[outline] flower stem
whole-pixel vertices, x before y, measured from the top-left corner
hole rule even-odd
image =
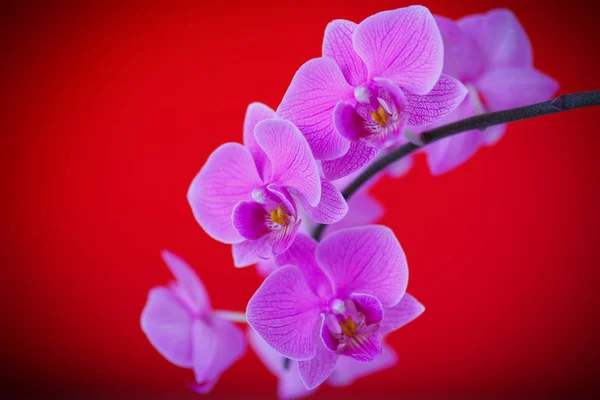
[[[247,323],[246,316],[245,318],[245,313],[241,312],[232,311],[226,310],[216,310],[212,312],[213,316],[215,316],[222,319],[234,322],[245,323]]]
[[[590,91],[563,95],[552,100],[517,108],[483,114],[462,120],[424,132],[418,136],[422,144],[407,143],[401,146],[379,158],[368,167],[343,190],[342,194],[347,201],[365,182],[393,163],[425,146],[447,137],[471,130],[483,130],[488,127],[565,111],[592,106],[600,106],[600,91]],[[319,242],[326,225],[322,224],[317,224],[311,235]]]

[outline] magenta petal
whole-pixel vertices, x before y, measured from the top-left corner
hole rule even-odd
[[[361,362],[349,357],[340,357],[336,368],[326,382],[333,386],[346,386],[352,383],[357,379],[367,376],[382,370],[390,368],[397,364],[398,358],[392,347],[384,343],[382,347],[382,353],[371,362]]]
[[[380,324],[384,317],[384,310],[380,301],[376,297],[369,295],[357,293],[353,293],[350,297],[355,303],[359,311],[363,313],[367,324]]]
[[[272,119],[259,122],[255,128],[255,137],[259,145],[265,152],[271,162],[272,170],[269,182],[284,186],[291,190],[304,196],[312,206],[318,204],[321,194],[320,178],[317,166],[307,142],[300,131],[289,121],[278,119]]]
[[[291,224],[285,227],[279,231],[275,234],[275,239],[273,243],[273,254],[276,255],[281,254],[287,251],[294,241],[295,238],[300,227],[301,221],[296,222],[298,223]]]
[[[363,120],[358,113],[357,113],[352,105],[344,101],[340,101],[335,107],[333,111],[333,123],[336,131],[345,138],[351,141],[356,141],[370,134],[364,129]]]
[[[331,225],[326,228],[325,233],[327,235],[342,229],[356,227],[374,223],[378,221],[384,214],[384,209],[381,203],[380,203],[365,190],[360,190],[352,196],[348,202],[349,210],[346,216],[341,221]]]
[[[281,354],[289,358],[303,360],[312,358],[315,353],[315,331],[320,318],[320,300],[312,291],[308,285],[300,269],[292,265],[280,268],[267,277],[248,303],[246,314],[248,323],[268,344]]]
[[[299,234],[290,248],[284,253],[277,256],[275,260],[279,266],[292,265],[296,266],[303,274],[307,283],[313,292],[321,297],[325,297],[332,293],[331,288],[331,284],[326,276],[318,265],[315,256],[317,242],[309,236],[303,234]]]
[[[183,306],[175,294],[166,288],[159,287],[151,290],[141,316],[141,327],[151,343],[163,357],[175,365],[188,368],[192,367],[193,362],[192,343],[192,317],[188,310]]]
[[[206,394],[210,392],[216,384],[218,381],[218,379],[214,379],[216,380],[205,381],[201,383],[196,383],[188,385],[186,385],[189,389],[196,393],[201,394]]]
[[[269,215],[262,205],[254,201],[242,201],[233,209],[233,225],[241,237],[247,240],[256,240],[270,232],[270,230],[266,223]]]
[[[304,361],[299,361],[298,364],[301,379],[308,390],[316,388],[328,378],[336,367],[339,357],[336,353],[328,350],[320,340],[316,345],[316,352],[314,358]]]
[[[444,17],[436,16],[435,19],[440,30],[444,45],[444,62],[443,73],[453,77],[463,82],[470,82],[481,74],[483,67],[483,60],[481,51],[473,38],[462,30],[456,22]]]
[[[177,286],[182,289],[178,294],[185,297],[187,301],[192,307],[192,312],[197,313],[203,313],[209,311],[211,307],[208,294],[203,284],[194,271],[183,259],[171,252],[163,250],[161,254],[164,261],[177,281]]]
[[[405,95],[407,103],[404,112],[409,113],[408,126],[423,126],[428,125],[448,115],[460,105],[468,92],[466,87],[456,79],[446,75],[442,75],[432,90],[427,95],[416,95],[407,91]]]
[[[303,197],[299,197],[299,201],[302,206],[305,213],[311,221],[324,224],[331,224],[339,221],[344,218],[348,210],[348,205],[340,192],[339,192],[334,185],[324,179],[321,179],[321,199],[319,203],[316,207],[312,207]]]
[[[531,44],[525,31],[516,17],[509,9],[495,9],[483,14],[478,14],[466,17],[457,22],[460,28],[476,41],[483,55],[486,69],[505,67],[531,67],[533,60]]]
[[[307,389],[301,379],[299,371],[298,362],[293,361],[290,367],[289,373],[284,374],[280,379],[277,392],[279,400],[291,400],[306,397],[314,393],[314,390]]]
[[[408,279],[408,269],[405,255],[393,232],[388,227],[373,225],[364,227],[352,228],[336,232],[330,235],[321,242],[316,251],[317,261],[334,285],[340,298],[346,297],[353,293],[362,293],[374,296],[386,307],[394,306],[400,301],[405,292]]]
[[[353,48],[352,37],[357,24],[351,21],[341,20],[335,20],[329,23],[326,28],[323,42],[322,51],[323,57],[331,58],[336,61],[348,83],[356,87],[367,80],[367,70],[364,63]]]
[[[342,178],[356,171],[371,162],[376,157],[380,150],[366,145],[359,141],[351,142],[348,152],[343,156],[334,160],[330,160],[322,161],[322,168],[324,176],[331,181]]]
[[[232,254],[234,262],[234,266],[238,268],[246,267],[264,260],[256,252],[254,249],[254,245],[251,241],[245,240],[244,242],[238,243],[232,245]]]
[[[277,110],[277,116],[292,121],[300,130],[306,138],[316,159],[332,159],[341,156],[347,152],[349,145],[348,141],[335,132],[333,125],[332,111],[339,101],[353,99],[353,87],[349,85],[335,61],[327,58],[318,58],[306,62],[296,73],[282,101]]]
[[[254,102],[249,105],[247,109],[244,121],[243,134],[243,141],[244,145],[251,153],[255,162],[257,169],[264,181],[270,177],[264,175],[270,173],[270,163],[265,153],[256,142],[254,135],[254,128],[257,123],[263,120],[275,118],[275,111],[263,104],[258,102]]]
[[[237,143],[226,143],[218,148],[211,154],[203,167],[191,183],[187,196],[196,220],[210,237],[224,243],[238,243],[243,240],[237,232],[232,223],[232,213],[235,206],[241,201],[252,200],[251,191],[262,184],[251,154],[245,147]]]
[[[414,93],[424,95],[432,89],[439,78],[443,64],[443,45],[440,33],[433,17],[427,8],[420,6],[413,6],[390,11],[380,12],[366,19],[358,25],[354,33],[353,40],[354,48],[365,63],[369,72],[369,78],[386,77]]]
[[[402,327],[415,319],[424,312],[425,307],[409,294],[407,292],[396,306],[387,308],[384,309],[384,318],[381,324],[381,333],[384,335],[394,331]]]
[[[362,362],[371,362],[382,353],[382,337],[379,326],[375,325],[370,332],[361,335],[361,340],[355,343],[351,341],[352,345],[347,345],[338,350],[340,354]]]
[[[197,383],[200,383],[216,381],[222,373],[230,367],[236,361],[245,354],[246,348],[245,340],[243,332],[231,322],[216,318],[211,318],[210,325],[200,320],[194,321],[193,328],[194,363],[193,367]]]
[[[558,89],[558,83],[548,76],[543,73],[532,68],[503,68],[493,70],[486,73],[477,81],[477,87],[485,99],[486,103],[491,111],[496,111],[519,107],[551,99]]]

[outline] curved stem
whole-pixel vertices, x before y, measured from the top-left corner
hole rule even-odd
[[[358,189],[374,176],[393,163],[425,146],[447,137],[471,130],[483,130],[487,127],[541,116],[580,108],[600,105],[600,91],[591,91],[563,95],[552,100],[517,108],[483,114],[449,124],[424,132],[417,136],[417,143],[408,143],[401,146],[378,159],[366,169],[341,192],[345,199],[349,199]],[[312,236],[319,241],[326,226],[319,223],[312,232]]]

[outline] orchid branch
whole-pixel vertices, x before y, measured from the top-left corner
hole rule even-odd
[[[421,148],[444,138],[475,129],[482,130],[488,127],[502,124],[580,108],[600,105],[600,90],[563,95],[551,100],[522,107],[482,114],[426,131],[415,137],[413,141],[405,144],[378,159],[366,169],[343,190],[342,195],[347,200],[363,186],[366,182],[391,164],[411,154]],[[311,234],[315,240],[319,241],[327,225],[318,223]]]

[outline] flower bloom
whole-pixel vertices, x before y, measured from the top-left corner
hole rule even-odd
[[[444,43],[444,73],[459,79],[468,89],[468,95],[456,110],[444,119],[435,123],[431,128],[484,113],[519,107],[550,99],[558,89],[558,83],[551,78],[533,67],[532,47],[525,31],[513,13],[504,9],[496,9],[484,14],[475,14],[455,21],[442,17],[436,17]],[[466,161],[483,145],[491,145],[497,142],[505,131],[506,125],[491,126],[483,131],[474,130],[450,137],[426,147],[429,168],[435,176],[449,171]]]
[[[257,333],[250,329],[248,333],[248,341],[251,347],[269,371],[279,379],[277,392],[280,400],[290,400],[305,397],[313,393],[315,389],[307,390],[300,377],[298,366],[298,362],[290,360],[286,369],[285,358],[272,349]],[[335,369],[326,381],[327,384],[338,387],[349,385],[359,378],[370,375],[379,371],[392,367],[397,364],[398,358],[393,349],[388,345],[384,343],[382,347],[382,353],[371,362],[366,363],[360,362],[348,357],[340,359]]]
[[[212,311],[208,295],[201,281],[189,266],[180,258],[170,252],[164,251],[162,257],[176,280],[168,287],[158,287],[151,289],[141,316],[141,327],[151,343],[161,355],[177,366],[193,369],[197,383],[190,386],[192,390],[201,393],[206,393],[211,390],[223,372],[247,352],[243,331],[232,323],[221,318]]]
[[[391,230],[382,226],[368,226],[343,230],[331,234],[319,244],[307,236],[299,235],[290,249],[278,258],[278,262],[287,265],[274,271],[263,283],[248,303],[246,317],[251,327],[278,353],[293,360],[297,360],[301,378],[307,389],[313,389],[327,379],[335,368],[340,357],[349,357],[362,362],[370,362],[380,355],[382,350],[382,335],[389,333],[413,319],[423,311],[423,306],[410,296],[405,294],[408,278],[407,265],[403,250]]]
[[[216,240],[233,245],[234,265],[240,268],[284,252],[292,243],[300,226],[299,207],[312,219],[321,223],[335,223],[347,213],[347,203],[332,184],[320,178],[316,163],[304,137],[290,121],[274,118],[274,112],[266,106],[259,103],[252,103],[248,109],[244,125],[244,145],[236,143],[226,143],[214,151],[193,181],[188,192],[188,199],[196,219],[203,229]]]
[[[305,135],[315,157],[322,161],[324,177],[334,180],[349,174],[372,160],[381,149],[389,148],[399,141],[405,127],[428,125],[450,113],[464,98],[467,89],[457,80],[441,74],[443,61],[443,48],[441,36],[433,17],[426,8],[417,6],[378,13],[357,24],[344,20],[333,21],[327,26],[323,44],[323,57],[308,61],[296,73],[277,111],[280,117],[291,120]]]

